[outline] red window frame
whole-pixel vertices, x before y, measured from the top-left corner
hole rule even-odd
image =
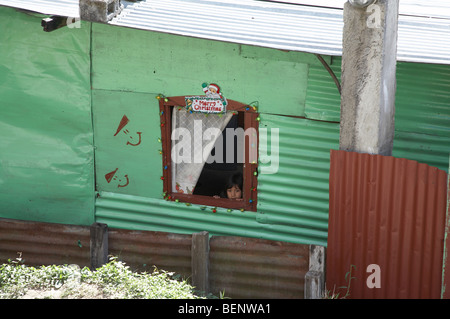
[[[182,202],[206,206],[219,207],[231,209],[237,209],[249,211],[256,211],[257,205],[257,185],[258,161],[251,163],[249,161],[249,152],[245,151],[245,159],[243,165],[243,199],[239,200],[223,198],[216,198],[208,196],[189,194],[184,194],[172,192],[171,163],[171,149],[172,143],[171,139],[172,127],[171,111],[173,107],[185,107],[185,96],[165,97],[159,100],[160,113],[163,175],[161,178],[163,181],[163,190],[166,199],[174,201],[177,200]],[[227,111],[244,112],[244,130],[253,127],[257,133],[257,150],[259,150],[259,115],[256,110],[252,106],[235,101],[227,99]],[[249,141],[246,137],[245,146],[245,150],[249,150]]]

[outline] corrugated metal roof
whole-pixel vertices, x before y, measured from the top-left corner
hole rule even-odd
[[[260,46],[287,50],[313,52],[329,55],[337,55],[341,54],[342,22],[342,11],[323,8],[251,1],[236,1],[232,0],[222,1],[200,0],[154,0],[150,1],[143,1],[126,7],[121,15],[109,23],[116,25],[148,30],[229,42]]]
[[[80,18],[79,9],[79,0],[0,0],[0,5],[18,8],[46,14],[65,16],[75,18]]]
[[[283,3],[274,1],[234,0],[147,0],[134,3],[123,1],[126,7],[119,16],[111,21],[113,25],[201,38],[294,51],[298,51],[337,56],[342,55],[343,0],[333,3],[329,0],[321,0],[317,2],[309,0],[294,0]],[[450,64],[450,5],[440,0],[430,0],[425,4],[415,0],[403,0],[400,7],[398,47],[398,60],[412,62]],[[78,0],[0,0],[0,5],[10,6],[43,13],[74,17],[79,17]]]
[[[399,7],[399,13],[402,15],[407,15],[427,17],[441,18],[445,18],[450,19],[450,2],[446,0],[400,0]],[[305,5],[325,7],[332,8],[337,8],[342,9],[347,0],[264,0],[262,1],[278,2]]]
[[[208,39],[294,51],[301,51],[320,54],[338,56],[342,54],[343,9],[260,1],[224,0],[147,0],[128,5],[118,17],[112,20],[111,24],[127,27]],[[450,19],[427,18],[400,14],[399,21],[398,52],[398,61],[450,64]]]

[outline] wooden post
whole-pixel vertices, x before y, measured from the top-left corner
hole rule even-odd
[[[305,274],[305,278],[304,299],[321,299],[324,297],[325,289],[325,248],[322,246],[310,245],[309,252],[309,271]]]
[[[108,261],[108,228],[107,224],[97,223],[98,222],[91,224],[90,231],[90,245],[91,265],[91,269],[94,270],[109,262]]]
[[[209,249],[210,251],[209,242],[209,233],[205,231],[201,232],[192,234],[191,262],[192,270],[192,285],[200,292],[204,293],[205,295],[209,293]]]

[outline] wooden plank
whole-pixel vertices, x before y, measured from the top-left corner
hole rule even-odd
[[[192,234],[192,246],[191,250],[192,254],[192,285],[200,292],[205,294],[209,294],[209,252],[210,248],[209,243],[209,233],[205,231],[201,232]]]
[[[108,228],[107,224],[99,223],[96,222],[91,225],[90,232],[91,262],[91,269],[95,270],[108,262]]]

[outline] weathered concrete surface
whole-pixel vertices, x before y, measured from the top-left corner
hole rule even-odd
[[[81,20],[96,22],[106,23],[111,20],[120,13],[123,8],[119,0],[80,0],[79,3]]]
[[[344,7],[343,55],[341,83],[342,87],[341,104],[341,116],[340,149],[342,150],[373,154],[391,155],[394,136],[394,125],[396,80],[397,31],[398,27],[398,0],[380,0],[367,8],[354,8],[347,2]]]

